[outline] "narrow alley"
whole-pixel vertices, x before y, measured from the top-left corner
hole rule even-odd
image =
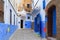
[[[57,0],[0,0],[0,40],[60,40],[60,7],[59,4],[60,6],[60,1],[59,0],[55,1]]]
[[[36,34],[35,34],[33,30],[29,29],[20,29],[18,30],[14,33],[10,39],[11,40],[41,40],[41,38]],[[45,40],[45,39],[44,38],[44,40]]]

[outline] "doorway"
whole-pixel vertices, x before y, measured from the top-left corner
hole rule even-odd
[[[48,37],[55,37],[56,35],[56,8],[57,7],[53,6],[49,8],[47,13],[49,14],[47,14],[48,18],[47,27],[47,31]]]
[[[21,20],[21,28],[23,28],[23,20]]]
[[[42,33],[41,28],[41,21],[40,14],[39,14],[35,17],[34,22],[34,31],[39,33],[41,36],[41,31]]]

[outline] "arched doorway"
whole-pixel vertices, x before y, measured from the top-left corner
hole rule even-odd
[[[52,6],[48,9],[47,15],[48,19],[47,26],[47,31],[48,37],[56,37],[56,6],[54,5]]]

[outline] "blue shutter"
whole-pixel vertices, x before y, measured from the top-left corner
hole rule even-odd
[[[43,9],[45,9],[45,0],[43,0]]]

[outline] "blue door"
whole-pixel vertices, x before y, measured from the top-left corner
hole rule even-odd
[[[56,35],[56,8],[54,8],[53,11],[53,35]]]
[[[39,14],[35,17],[34,26],[34,30],[35,32],[40,34],[41,32],[41,23],[40,14]]]

